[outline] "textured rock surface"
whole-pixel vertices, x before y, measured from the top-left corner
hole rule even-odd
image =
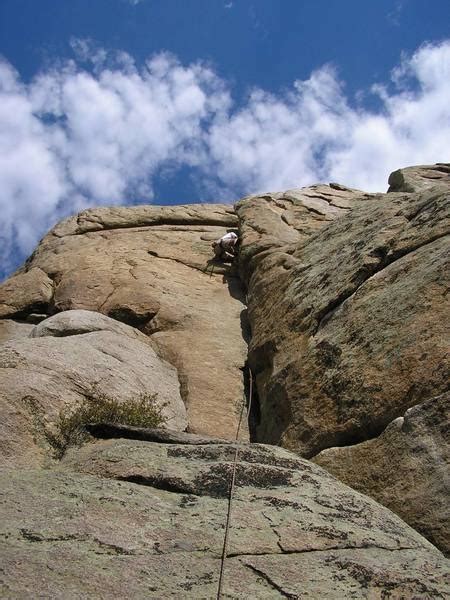
[[[29,336],[34,338],[51,336],[56,337],[63,337],[91,333],[95,331],[108,331],[129,337],[132,339],[137,339],[144,343],[148,343],[148,338],[137,329],[101,314],[93,311],[81,310],[68,310],[49,317],[33,327]]]
[[[249,283],[249,318],[252,330],[249,359],[256,377],[261,416],[256,429],[256,439],[283,444],[309,457],[331,446],[347,446],[323,452],[317,460],[345,481],[391,507],[441,547],[447,550],[448,518],[444,506],[448,492],[442,470],[448,471],[448,444],[435,417],[441,409],[432,398],[448,389],[449,371],[448,283],[449,229],[449,166],[442,165],[399,170],[389,179],[397,193],[370,195],[346,191],[352,208],[317,226],[314,213],[309,216],[311,228],[292,220],[290,235],[275,226],[270,230],[257,229],[262,215],[271,214],[272,221],[281,219],[279,196],[245,200],[237,205],[243,237],[243,275]],[[407,409],[419,403],[423,406],[422,417],[405,437],[392,425],[382,437],[354,447],[357,442],[377,437],[391,421],[403,415]],[[327,201],[334,190],[319,186]],[[316,186],[301,193],[311,195],[320,189]],[[398,452],[400,464],[389,463]]]
[[[225,598],[444,598],[450,594],[447,583],[448,563],[437,549],[377,501],[386,504],[437,545],[446,550],[447,436],[448,336],[448,164],[405,168],[391,175],[391,194],[369,194],[333,184],[247,198],[236,205],[239,219],[230,207],[217,205],[94,209],[61,222],[47,235],[20,271],[0,287],[0,452],[5,469],[0,472],[0,504],[2,512],[0,596],[8,598],[211,598],[216,596],[238,422],[245,390],[243,371],[248,331],[243,288],[234,266],[211,263],[211,241],[239,225],[243,244],[238,262],[241,280],[247,285],[251,331],[249,359],[255,378],[251,432],[256,439],[279,443],[317,461],[358,490],[354,492],[317,465],[283,449],[256,444],[240,445],[225,580]],[[87,428],[96,441],[68,451],[60,462],[52,459],[46,436],[62,407],[74,407],[88,397],[107,397],[129,401],[157,392],[173,430],[142,429],[122,424],[96,423]]]
[[[449,421],[450,393],[412,407],[402,416],[393,421],[379,437],[353,446],[327,449],[315,457],[313,461],[327,469],[350,486],[369,495],[398,514],[445,553],[450,554],[448,527],[450,516],[448,501],[450,492],[449,457]]]
[[[19,316],[24,312],[29,313],[46,309],[53,296],[53,282],[44,271],[38,268],[31,268],[26,272],[17,274],[9,279],[0,286],[0,317]]]
[[[6,342],[6,341],[18,338],[27,338],[30,334],[34,327],[34,325],[27,323],[20,322],[10,319],[0,319],[0,343]]]
[[[415,194],[396,193],[356,199],[353,209],[310,236],[285,246],[274,245],[255,254],[247,266],[249,316],[252,332],[249,360],[256,377],[261,409],[261,422],[257,431],[258,440],[284,444],[308,457],[327,447],[361,441],[379,434],[389,422],[413,405],[446,390],[448,383],[448,302],[447,298],[449,209],[448,195],[440,186]],[[254,243],[250,234],[243,230],[243,251]],[[244,202],[237,207],[238,213],[249,211]]]
[[[187,424],[185,408],[179,393],[179,384],[175,368],[159,358],[147,342],[112,331],[106,330],[64,337],[52,337],[22,338],[6,342],[0,348],[0,400],[3,418],[1,423],[0,452],[6,464],[37,465],[43,463],[46,444],[45,430],[51,429],[63,407],[76,407],[87,397],[105,397],[124,401],[138,399],[143,394],[157,394],[156,404],[161,406],[169,428],[183,430]]]
[[[242,303],[243,292],[238,277],[233,277],[228,266],[207,262],[212,258],[211,242],[237,224],[237,218],[230,206],[214,205],[168,207],[101,208],[86,211],[59,224],[43,240],[24,269],[37,267],[52,277],[55,286],[50,311],[81,309],[99,312],[139,328],[151,337],[154,348],[178,369],[182,395],[188,410],[189,426],[192,431],[227,437],[235,437],[243,393],[243,368],[246,358],[246,347],[241,328],[245,307]]]
[[[216,597],[227,507],[226,498],[234,452],[233,445],[166,445],[126,440],[102,441],[71,452],[56,471],[3,472],[0,486],[4,513],[2,539],[7,540],[8,550],[3,561],[3,598],[24,598],[32,595],[56,598],[97,597],[211,598]],[[446,563],[441,554],[393,514],[335,480],[322,469],[279,448],[243,445],[238,463],[234,506],[224,584],[225,598],[350,597],[444,597],[448,590],[445,580]]]
[[[399,169],[391,174],[389,178],[389,192],[403,191],[408,192],[415,192],[424,190],[426,188],[442,184],[448,188],[450,185],[450,163],[438,163],[435,165],[416,166]]]
[[[317,185],[306,188],[245,198],[236,205],[239,222],[240,234],[243,242],[240,253],[240,268],[242,277],[247,283],[252,273],[266,255],[266,251],[271,252],[277,249],[281,249],[290,244],[295,246],[301,244],[336,218],[343,215],[360,202],[374,196],[336,184],[329,185]],[[281,251],[279,266],[287,269],[292,262],[289,254]]]

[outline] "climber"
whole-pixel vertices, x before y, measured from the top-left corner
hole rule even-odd
[[[214,249],[215,257],[223,261],[228,261],[233,260],[236,254],[238,245],[238,235],[234,232],[229,232],[220,238],[220,239],[213,242],[212,246]]]

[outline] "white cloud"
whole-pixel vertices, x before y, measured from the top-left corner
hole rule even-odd
[[[390,24],[394,26],[400,26],[400,21],[406,0],[396,0],[395,4],[391,10],[387,15],[387,19]]]
[[[228,87],[209,67],[199,63],[183,67],[173,56],[158,53],[139,70],[130,56],[122,52],[114,55],[83,40],[75,40],[72,44],[78,58],[41,73],[28,85],[23,84],[10,64],[0,62],[0,237],[3,269],[8,272],[12,254],[24,256],[55,220],[89,205],[121,203],[137,199],[151,201],[154,194],[153,185],[156,175],[188,165],[199,189],[219,199],[233,200],[242,194],[307,185],[319,181],[337,181],[371,191],[385,189],[388,173],[401,165],[446,161],[450,134],[450,42],[422,47],[412,57],[404,57],[392,75],[392,81],[373,88],[381,108],[375,111],[350,104],[335,71],[328,65],[314,71],[308,80],[294,82],[290,90],[275,95],[255,88],[242,106],[233,107]],[[79,68],[86,60],[91,62],[90,70]]]
[[[149,60],[143,69],[137,71],[131,58],[122,53],[115,69],[105,66],[111,60],[107,54],[96,50],[91,56],[95,62],[95,73],[79,69],[75,62],[69,62],[62,67],[41,73],[27,87],[21,84],[17,74],[7,62],[0,63],[0,205],[3,216],[0,225],[2,269],[7,272],[14,249],[22,255],[31,251],[37,240],[57,218],[90,205],[120,203],[136,197],[150,202],[153,197],[152,179],[163,165],[191,164],[198,161],[207,120],[228,106],[229,99],[222,83],[209,68],[201,65],[181,66],[172,56],[160,54]],[[80,41],[76,50],[86,58],[90,52],[88,46]]]
[[[401,166],[449,160],[450,118],[450,41],[441,44],[423,46],[411,57],[403,57],[402,62],[393,72],[393,89],[381,85],[372,91],[379,96],[381,107],[378,111],[350,106],[334,70],[326,66],[314,72],[307,81],[296,82],[289,94],[270,95],[259,91],[253,93],[245,106],[211,128],[209,142],[217,174],[232,189],[257,191],[302,186],[319,181],[336,181],[369,191],[385,191],[388,173]]]
[[[7,63],[0,63],[0,205],[2,216],[0,227],[0,241],[2,249],[2,264],[7,266],[10,254],[14,246],[25,252],[32,248],[41,232],[47,217],[54,213],[60,201],[66,196],[67,190],[59,158],[52,150],[47,142],[46,127],[36,115],[26,89],[20,84],[15,73]]]

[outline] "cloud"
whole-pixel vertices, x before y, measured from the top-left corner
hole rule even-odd
[[[10,63],[0,62],[0,241],[4,274],[31,251],[37,240],[57,219],[88,206],[154,200],[156,177],[186,166],[201,199],[233,200],[245,194],[303,186],[319,181],[336,181],[371,191],[384,190],[388,173],[402,165],[446,161],[450,134],[450,42],[420,47],[413,56],[404,56],[392,74],[391,80],[364,92],[376,95],[380,109],[369,109],[348,99],[335,69],[327,64],[313,72],[307,80],[294,82],[290,89],[276,94],[259,89],[252,90],[243,105],[233,106],[228,83],[220,79],[208,65],[197,63],[184,66],[173,56],[163,53],[153,56],[139,69],[127,53],[110,53],[84,40],[74,40],[75,59],[39,73],[30,84],[24,85]]]
[[[224,120],[214,122],[209,133],[209,151],[214,160],[215,172],[220,180],[236,191],[245,189],[251,191],[303,186],[319,181],[337,181],[369,191],[381,191],[386,188],[387,174],[400,166],[449,160],[450,112],[450,42],[437,45],[428,45],[421,48],[411,57],[404,56],[400,64],[393,72],[390,85],[375,87],[372,91],[379,99],[382,107],[377,111],[351,106],[345,95],[343,86],[332,67],[325,66],[312,73],[308,81],[297,81],[288,93],[275,95],[256,90],[250,96],[245,106],[235,111]]]
[[[394,26],[400,26],[400,18],[402,14],[406,0],[396,0],[395,4],[391,11],[387,15],[387,19],[390,24]]]
[[[123,54],[117,55],[114,69],[106,65],[111,59],[107,54],[96,51],[92,54],[95,73],[80,69],[76,62],[70,61],[62,67],[41,73],[27,86],[22,84],[12,66],[5,62],[0,64],[0,204],[3,217],[0,224],[1,262],[4,272],[9,271],[18,251],[21,257],[31,251],[37,240],[58,218],[92,205],[124,203],[133,199],[153,201],[153,179],[163,166],[194,165],[201,160],[204,134],[213,115],[217,115],[229,105],[229,97],[222,83],[209,68],[199,64],[184,68],[170,55],[160,54],[150,59],[142,69],[137,70],[131,58]],[[88,56],[88,47],[79,43],[77,50],[81,60]]]
[[[58,155],[53,152],[47,141],[46,125],[34,114],[33,107],[26,89],[19,82],[16,74],[8,64],[0,62],[0,205],[2,216],[0,227],[0,242],[2,250],[2,265],[7,265],[12,249],[16,247],[23,252],[28,251],[34,244],[45,222],[45,215],[50,215],[57,210],[58,204],[66,195],[68,191]]]

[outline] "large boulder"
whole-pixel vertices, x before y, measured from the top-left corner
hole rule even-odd
[[[217,595],[228,503],[229,488],[236,447],[232,444],[162,444],[120,439],[102,441],[69,452],[61,465],[51,470],[0,473],[3,514],[2,537],[4,547],[2,592],[5,598],[45,597],[60,598],[150,597],[155,598],[213,598]],[[282,449],[259,445],[240,445],[239,449],[222,592],[227,598],[289,598],[444,597],[448,591],[446,561],[437,550],[391,512],[335,480],[326,471]]]
[[[304,225],[297,241],[264,241],[260,231],[255,243],[254,227],[250,227],[254,201],[245,200],[237,205],[237,213],[242,216],[243,254],[250,259],[243,261],[244,276],[248,282],[248,307],[252,336],[249,349],[249,361],[255,375],[261,415],[256,434],[257,440],[281,444],[310,457],[327,447],[357,443],[380,434],[390,421],[403,414],[407,408],[445,391],[448,384],[448,295],[448,233],[450,228],[448,190],[441,184],[418,193],[397,193],[352,197],[352,207],[317,231],[305,233]],[[260,202],[275,214],[279,212],[279,200],[265,199]]]
[[[442,421],[448,422],[446,396],[435,398],[448,389],[449,367],[448,295],[449,165],[405,168],[391,175],[391,193],[370,195],[347,190],[348,207],[318,223],[316,213],[306,215],[304,202],[296,209],[303,221],[292,219],[287,232],[283,194],[245,199],[235,207],[241,219],[243,246],[242,275],[248,283],[249,318],[252,332],[248,358],[254,373],[259,403],[254,435],[257,440],[281,444],[309,458],[319,453],[316,461],[350,485],[390,507],[442,549],[448,551],[446,452]],[[318,185],[298,192],[297,197],[308,198],[318,192]],[[328,201],[336,189],[320,187],[321,198]],[[270,223],[270,227],[258,228],[260,222]]]
[[[124,335],[132,339],[137,339],[146,344],[149,340],[145,335],[135,328],[97,312],[84,310],[68,310],[56,314],[42,321],[30,330],[29,336],[34,338],[51,336],[56,337],[64,337],[72,335],[78,335],[100,331],[110,331],[117,334]]]
[[[92,331],[80,330],[82,324],[86,329],[87,319],[83,313],[80,325],[76,327],[76,318],[72,313],[68,318],[62,313],[49,319],[49,325],[44,321],[31,330],[28,338],[20,337],[8,341],[0,347],[0,400],[3,418],[1,422],[0,451],[3,461],[11,465],[33,466],[43,464],[50,449],[47,442],[48,434],[54,432],[61,410],[73,411],[89,397],[101,401],[105,398],[125,402],[139,401],[143,396],[156,395],[155,406],[160,408],[168,428],[183,430],[187,427],[186,411],[180,394],[176,369],[158,356],[142,333],[102,315],[89,315]],[[66,337],[47,335],[36,337],[36,332],[55,332],[55,322],[65,322],[72,322],[72,330],[66,329]]]
[[[450,492],[448,431],[450,398],[449,393],[430,399],[407,410],[405,414],[392,422],[379,437],[352,446],[331,448],[320,452],[313,460],[352,487],[369,495],[395,512],[445,553],[450,554],[448,497]]]
[[[139,329],[151,338],[153,346],[161,357],[177,367],[181,391],[188,413],[190,431],[233,438],[236,433],[244,391],[243,369],[246,359],[246,344],[243,338],[245,327],[245,310],[242,285],[229,266],[213,262],[212,241],[237,226],[237,218],[231,206],[221,205],[189,205],[168,207],[146,206],[91,209],[61,222],[46,236],[17,276],[24,278],[34,271],[50,277],[54,287],[48,313],[76,310],[96,311]],[[48,322],[35,331],[40,336],[46,327],[64,331],[60,318],[56,321]],[[17,305],[19,297],[12,292],[7,305]],[[37,284],[28,291],[32,298],[38,295],[40,288]],[[242,427],[241,437],[248,438],[246,430]]]
[[[387,192],[413,192],[422,191],[427,188],[441,184],[448,188],[450,184],[450,163],[438,163],[434,165],[426,165],[416,166],[399,169],[391,173],[388,182],[390,187]]]
[[[50,302],[53,296],[53,282],[42,269],[33,267],[25,272],[16,274],[0,285],[0,318],[11,317],[18,317],[38,311],[47,310]]]

